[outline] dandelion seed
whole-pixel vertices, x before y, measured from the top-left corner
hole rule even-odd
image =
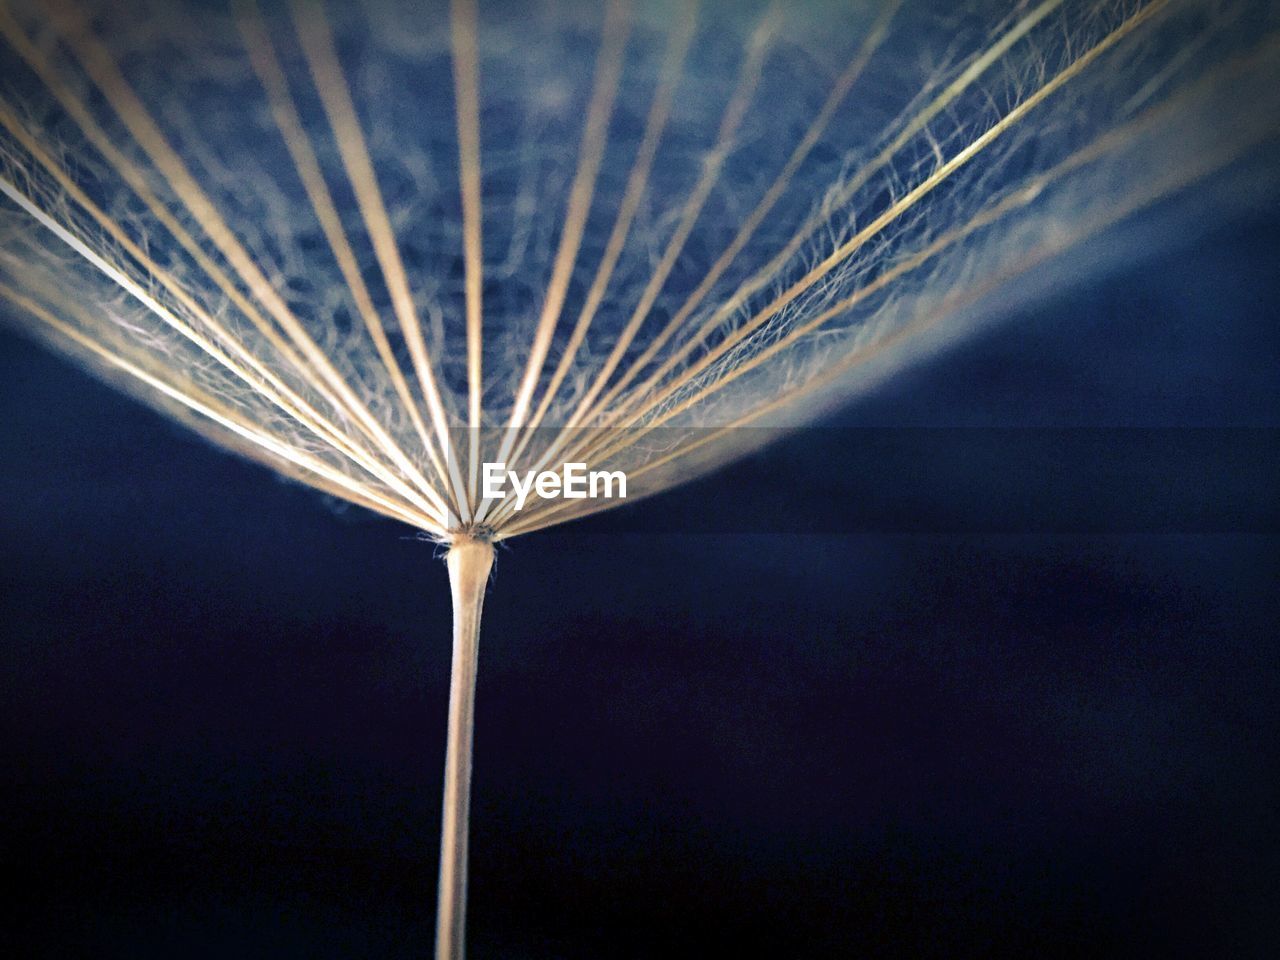
[[[1165,198],[1205,184],[1206,210],[1227,216],[1223,176],[1263,181],[1280,114],[1280,16],[1271,4],[1230,0],[1042,0],[1038,3],[628,2],[552,5],[506,15],[473,0],[421,5],[257,4],[8,0],[0,5],[0,288],[15,322],[221,444],[326,493],[408,524],[448,547],[454,626],[437,937],[439,958],[463,956],[473,697],[481,610],[495,543],[626,502],[593,489],[623,487],[627,501],[654,494],[726,462],[761,441],[746,425],[788,429],[1002,310],[1003,295],[1043,266]],[[498,495],[486,463],[522,485],[520,498]]]

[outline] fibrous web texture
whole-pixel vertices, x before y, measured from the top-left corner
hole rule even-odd
[[[477,480],[481,462],[503,460],[513,469],[552,469],[569,460],[629,472],[632,497],[662,489],[739,453],[763,435],[744,426],[792,427],[887,365],[969,329],[1014,281],[1169,195],[1195,187],[1274,145],[1280,95],[1280,20],[1269,3],[1228,0],[1044,0],[1037,2],[547,2],[205,3],[0,0],[0,289],[21,321],[125,388],[226,445],[306,483],[446,539],[465,531],[506,538],[606,506],[610,501],[485,502]]]

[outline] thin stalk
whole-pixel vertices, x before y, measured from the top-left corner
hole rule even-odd
[[[474,701],[480,622],[485,591],[494,556],[493,546],[487,541],[468,538],[453,542],[447,557],[453,608],[453,644],[443,802],[436,941],[436,960],[463,960],[464,950],[469,807],[474,719]]]

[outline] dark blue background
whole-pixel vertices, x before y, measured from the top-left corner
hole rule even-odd
[[[937,464],[937,532],[866,532],[837,522],[878,488],[875,473],[835,479],[810,433],[717,476],[621,512],[515,542],[501,554],[485,612],[478,700],[470,932],[473,957],[832,956],[1263,956],[1274,938],[1280,821],[1277,805],[1277,536],[1265,526],[1178,530],[1177,515],[1147,531],[984,530],[968,500],[948,532],[947,469],[989,476],[992,513],[1037,491],[1037,476],[992,464]],[[178,957],[409,957],[430,953],[450,628],[445,574],[431,547],[390,522],[325,507],[320,497],[221,453],[25,341],[0,339],[0,805],[0,857],[11,880],[0,944],[11,956]],[[1276,271],[1280,228],[1259,216],[1050,299],[883,387],[829,422],[829,427],[1280,427],[1280,334]],[[674,532],[710,504],[778,503],[801,529],[855,532]],[[1212,515],[1239,491],[1202,489],[1197,502]],[[1063,508],[1087,526],[1095,499]]]

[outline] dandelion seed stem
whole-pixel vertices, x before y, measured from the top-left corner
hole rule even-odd
[[[479,631],[483,601],[494,552],[492,545],[484,540],[468,538],[453,542],[447,558],[453,605],[453,645],[443,803],[441,849],[438,894],[436,960],[462,960],[464,949],[469,806],[474,718],[474,701]]]

